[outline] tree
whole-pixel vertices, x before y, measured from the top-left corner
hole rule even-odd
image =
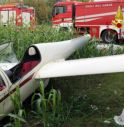
[[[35,9],[37,20],[38,23],[42,23],[44,21],[49,21],[51,16],[51,13],[53,5],[55,2],[55,0],[49,0],[51,1],[45,0],[24,0],[24,3],[30,6],[33,6]]]

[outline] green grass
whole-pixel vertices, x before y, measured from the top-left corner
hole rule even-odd
[[[120,48],[119,50],[119,48],[115,50],[113,47],[114,47],[114,44],[110,44],[112,45],[107,49],[106,47],[106,49],[104,48],[101,50],[100,50],[96,48],[101,42],[95,39],[96,40],[91,40],[87,45],[78,50],[73,54],[72,55],[69,59],[73,59],[88,58],[93,57],[108,56],[112,55],[123,54],[124,53],[124,49],[123,44],[122,46],[123,48]]]
[[[11,99],[14,109],[13,113],[10,113],[6,115],[10,118],[10,122],[3,126],[6,127],[22,127],[22,123],[26,123],[25,119],[26,117],[26,113],[24,109],[23,110],[22,106],[23,108],[21,99],[20,94],[20,90],[18,86],[16,89],[16,91],[12,96],[11,94]]]
[[[124,80],[123,75],[124,77],[124,73],[118,73],[114,74],[96,75],[85,76],[71,77],[65,78],[53,79],[50,84],[54,84],[54,87],[60,90],[62,94],[62,98],[64,102],[70,105],[72,104],[70,113],[71,119],[67,124],[70,127],[84,127],[82,126],[89,127],[96,127],[94,126],[103,127],[117,127],[117,125],[115,124],[113,119],[114,115],[119,115],[124,107],[124,83],[123,85]],[[108,120],[112,123],[108,124],[107,125],[104,121]]]
[[[67,116],[64,115],[65,111],[63,109],[64,106],[62,106],[61,95],[60,91],[52,88],[49,92],[45,92],[44,84],[42,81],[40,82],[39,93],[34,93],[34,95],[33,95],[31,100],[33,109],[34,110],[33,113],[34,118],[37,118],[39,122],[40,126],[47,127],[61,127],[62,124],[67,120]]]

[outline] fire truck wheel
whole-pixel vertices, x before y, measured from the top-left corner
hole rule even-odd
[[[117,43],[118,41],[118,36],[116,31],[112,30],[106,30],[102,33],[101,38],[104,43]]]

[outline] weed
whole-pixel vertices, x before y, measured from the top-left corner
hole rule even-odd
[[[19,60],[20,59],[21,59],[23,55],[23,54],[29,45],[36,43],[42,43],[53,42],[67,40],[73,38],[73,33],[69,32],[59,32],[54,29],[51,29],[53,28],[49,25],[47,24],[43,24],[41,25],[36,27],[36,28],[33,32],[29,30],[26,28],[18,28],[14,26],[10,26],[4,27],[5,26],[0,26],[0,43],[2,44],[8,42],[12,42],[14,47],[14,49]]]
[[[64,111],[61,100],[61,94],[59,90],[51,89],[49,93],[45,94],[44,89],[44,85],[42,81],[41,80],[40,87],[39,91],[40,90],[39,92],[41,93],[34,94],[32,98],[32,104],[33,108],[34,106],[33,107],[34,103],[36,108],[34,114],[35,112],[36,117],[40,117],[38,118],[42,121],[40,122],[43,123],[44,127],[58,127],[62,126],[62,124],[66,121],[68,114],[67,116],[65,111],[64,113]]]
[[[12,103],[14,108],[14,112],[12,113],[8,113],[10,114],[6,115],[10,117],[10,121],[12,121],[4,126],[5,127],[22,127],[22,123],[26,123],[25,119],[26,115],[26,113],[24,109],[23,110],[21,100],[19,88],[18,86],[16,89],[16,91],[11,97]]]

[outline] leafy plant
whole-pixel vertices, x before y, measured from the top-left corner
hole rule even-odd
[[[40,120],[44,127],[58,127],[62,126],[62,125],[65,121],[67,117],[66,116],[64,111],[63,108],[61,100],[61,94],[59,90],[51,89],[49,93],[45,94],[44,89],[44,84],[42,80],[40,84],[40,90],[39,88],[40,92],[39,90],[40,93],[35,93],[32,98],[32,106],[33,108],[35,104],[35,108],[36,107],[34,112],[35,114]]]
[[[18,88],[17,86],[16,91],[11,97],[12,103],[14,108],[14,112],[12,113],[8,113],[10,114],[6,115],[10,117],[10,121],[12,121],[4,126],[5,127],[22,127],[22,123],[26,123],[25,119],[26,115],[26,113],[24,109],[22,108],[22,104],[21,100],[19,86]]]
[[[37,28],[33,31],[30,31],[29,29],[21,27],[22,28],[18,28],[14,26],[11,26],[11,25],[7,27],[1,26],[0,27],[0,44],[11,42],[13,43],[14,49],[19,60],[20,59],[21,59],[25,51],[29,45],[37,43],[42,43],[53,42],[67,40],[73,38],[73,33],[69,32],[58,32],[57,30],[53,29],[52,28],[49,24],[42,24],[42,25],[35,27]]]

